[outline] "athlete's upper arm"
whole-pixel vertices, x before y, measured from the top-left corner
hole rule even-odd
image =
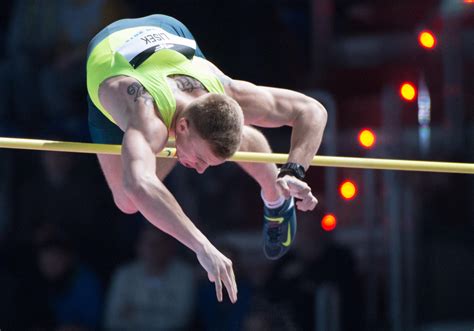
[[[291,125],[296,115],[295,112],[288,111],[290,104],[284,102],[283,98],[288,97],[295,99],[294,92],[286,90],[269,88],[255,85],[246,81],[234,80],[226,75],[211,62],[206,61],[211,71],[219,78],[223,85],[226,93],[238,102],[244,112],[245,124],[250,124],[267,127],[277,127],[285,125]],[[306,98],[300,94],[295,98]]]
[[[126,131],[123,138],[121,155],[122,157],[122,163],[124,186],[127,188],[133,188],[147,180],[153,176],[155,176],[156,166],[156,154],[153,150],[142,132],[131,125]]]
[[[299,116],[307,114],[311,112],[316,108],[322,107],[317,101],[301,93],[294,91],[285,89],[260,86],[255,85],[246,81],[232,80],[231,87],[231,95],[240,105],[244,113],[245,123],[265,127],[293,126],[293,124]]]
[[[101,84],[99,90],[99,99],[102,105],[108,113],[112,116],[114,120],[124,132],[128,126],[130,121],[137,117],[147,117],[144,122],[158,120],[154,111],[154,104],[153,99],[150,94],[146,91],[141,83],[132,77],[122,76],[117,76],[108,79]]]
[[[155,174],[155,156],[166,144],[168,132],[164,123],[159,119],[155,113],[154,103],[152,98],[139,82],[129,77],[112,79],[101,86],[101,91],[100,95],[102,104],[125,133],[124,134],[122,145],[122,156],[124,176],[124,180],[137,180],[143,178],[143,176],[151,176]]]
[[[143,105],[135,108],[136,114],[131,116],[123,138],[121,156],[122,154],[123,174],[126,187],[133,187],[137,184],[156,179],[156,154],[163,149],[167,140],[167,135],[166,128],[163,123],[155,118],[149,119],[147,114],[150,110]]]

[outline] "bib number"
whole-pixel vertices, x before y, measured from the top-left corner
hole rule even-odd
[[[180,53],[191,60],[195,53],[196,47],[196,41],[178,36],[177,36],[157,27],[144,27],[139,31],[137,32],[116,49],[135,69],[153,54],[163,49],[171,49]]]

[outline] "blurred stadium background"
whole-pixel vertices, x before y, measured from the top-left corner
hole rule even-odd
[[[257,185],[232,163],[211,169],[201,176],[179,166],[165,181],[189,216],[217,247],[233,259],[239,288],[238,304],[216,303],[214,289],[192,254],[169,238],[150,228],[140,215],[125,215],[116,210],[95,156],[64,153],[0,150],[0,330],[75,330],[389,330],[452,331],[474,329],[474,180],[468,175],[362,170],[311,167],[306,178],[321,202],[313,213],[300,214],[296,246],[289,255],[276,263],[265,261],[261,249],[262,206]],[[0,9],[0,136],[88,142],[85,72],[85,52],[89,39],[105,25],[117,19],[160,13],[176,17],[189,27],[205,55],[231,77],[265,85],[295,89],[319,99],[327,109],[330,117],[319,154],[326,155],[474,162],[474,3],[470,0],[401,0],[397,1],[301,0],[218,1],[214,0],[133,1],[103,0],[21,0],[2,3]],[[265,130],[275,152],[289,152],[289,128]]]

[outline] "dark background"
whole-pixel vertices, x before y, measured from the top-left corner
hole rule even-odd
[[[89,142],[85,77],[85,51],[90,38],[113,20],[159,13],[173,16],[188,26],[208,60],[232,78],[251,81],[255,84],[293,89],[315,96],[327,107],[330,122],[319,154],[328,155],[465,162],[473,162],[474,48],[474,5],[461,0],[371,1],[326,0],[196,1],[189,0],[128,2],[97,0],[43,1],[25,0],[0,5],[0,78],[0,136]],[[219,249],[233,258],[240,287],[239,305],[216,304],[213,289],[192,253],[180,245],[172,249],[158,263],[157,279],[175,258],[191,269],[195,280],[192,294],[188,293],[192,313],[175,330],[471,330],[474,326],[474,246],[473,175],[377,171],[311,167],[306,178],[320,202],[314,213],[299,214],[298,243],[289,255],[276,263],[266,262],[261,251],[262,204],[258,186],[236,166],[229,163],[200,175],[178,166],[165,181],[188,215]],[[94,155],[12,150],[0,151],[0,329],[88,330],[105,328],[112,281],[118,269],[140,256],[141,233],[147,222],[139,215],[124,215],[116,208]],[[426,80],[431,100],[430,144],[421,143],[416,102],[402,101],[397,90],[402,82],[411,81],[418,85],[421,76]],[[63,272],[49,279],[41,265],[41,253],[59,250],[71,258]],[[275,152],[288,153],[290,129],[264,130]],[[336,189],[344,178],[353,180],[359,189],[354,200],[343,201]],[[377,144],[370,151],[359,146],[356,134],[363,128],[370,128],[377,134]],[[436,49],[428,50],[418,46],[417,35],[423,29],[430,29],[437,37]],[[322,231],[320,220],[325,213],[333,213],[338,221],[335,231]],[[96,282],[74,283],[81,265]],[[76,284],[91,296],[78,299],[71,284]],[[77,302],[71,312],[60,308],[62,302]],[[166,306],[154,314],[166,316]]]

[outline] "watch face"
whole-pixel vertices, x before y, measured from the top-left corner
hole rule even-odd
[[[298,172],[300,176],[304,176],[304,172],[302,168],[301,170],[301,167],[298,167],[297,169],[297,173]]]
[[[298,175],[301,178],[299,179],[303,179],[304,177],[304,170],[302,169],[305,169],[301,166],[298,166],[296,169],[296,171]]]

